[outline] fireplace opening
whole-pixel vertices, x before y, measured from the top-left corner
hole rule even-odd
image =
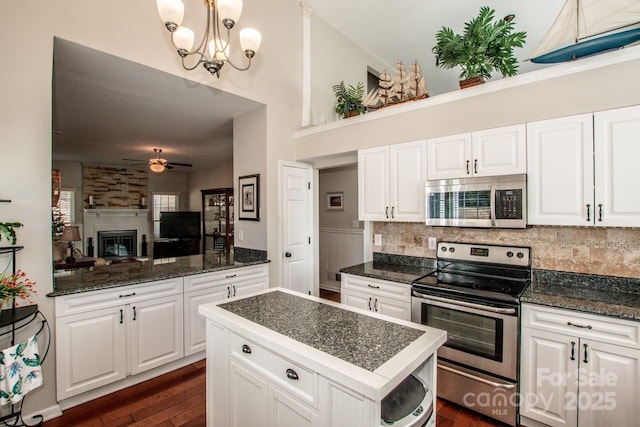
[[[98,244],[98,257],[107,259],[114,258],[133,257],[137,256],[137,230],[119,230],[115,231],[99,231],[97,236]]]

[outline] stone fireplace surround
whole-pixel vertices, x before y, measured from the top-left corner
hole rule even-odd
[[[83,229],[84,233],[82,247],[84,253],[86,250],[88,238],[92,238],[97,252],[98,232],[105,231],[114,231],[137,230],[137,253],[142,254],[141,244],[143,235],[147,235],[147,241],[151,241],[152,231],[152,222],[150,218],[148,209],[85,209],[83,217]]]

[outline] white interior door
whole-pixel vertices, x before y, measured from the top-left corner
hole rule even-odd
[[[312,201],[311,178],[312,170],[309,166],[302,164],[281,164],[281,198],[282,202],[281,217],[283,234],[282,243],[283,287],[308,294],[316,294],[312,288],[313,266],[311,238],[312,234]]]

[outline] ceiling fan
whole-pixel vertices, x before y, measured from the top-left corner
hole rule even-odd
[[[162,148],[154,148],[153,150],[157,156],[148,160],[148,162],[141,160],[135,159],[131,159],[123,158],[122,161],[132,161],[137,162],[141,164],[147,163],[151,171],[158,173],[162,172],[166,169],[171,169],[175,166],[192,167],[192,164],[171,162],[167,160],[159,157],[162,152]]]

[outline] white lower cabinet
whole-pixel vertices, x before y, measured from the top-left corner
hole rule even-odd
[[[122,379],[131,374],[137,374],[183,357],[183,323],[182,278],[118,288],[111,290],[65,296],[56,298],[56,313],[57,399],[62,400]]]
[[[404,320],[411,321],[411,286],[399,283],[346,274],[342,274],[341,302],[346,305],[374,312]]]
[[[523,309],[522,331],[521,392],[521,425],[536,425],[529,420],[553,426],[583,427],[618,426],[635,426],[640,418],[640,407],[637,403],[637,397],[640,392],[640,323],[570,311],[524,304]]]
[[[206,327],[205,318],[198,313],[198,306],[207,303],[229,298],[241,296],[268,288],[268,264],[260,265],[189,276],[184,277],[184,297],[185,329],[184,333],[185,341],[185,355],[191,355],[204,351],[206,342]]]

